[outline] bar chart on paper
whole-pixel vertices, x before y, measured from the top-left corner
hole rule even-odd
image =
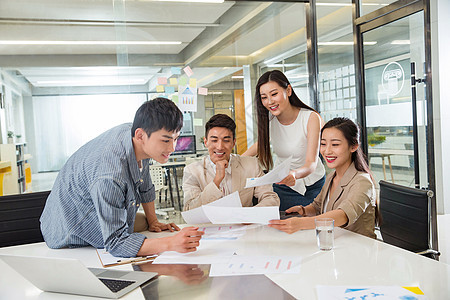
[[[301,257],[271,256],[256,256],[236,255],[226,264],[211,264],[210,276],[220,276],[241,275],[264,274],[285,273],[283,274],[295,273],[299,273],[300,269]]]

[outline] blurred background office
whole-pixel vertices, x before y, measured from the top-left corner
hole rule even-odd
[[[347,116],[362,125],[364,148],[377,181],[382,179],[406,186],[425,188],[434,190],[434,208],[440,215],[450,213],[450,171],[450,157],[444,154],[450,139],[444,128],[450,128],[449,101],[440,101],[449,97],[445,84],[449,79],[443,68],[450,64],[444,50],[450,44],[448,35],[450,4],[445,0],[420,1],[366,0],[319,0],[275,2],[203,0],[199,1],[103,0],[20,0],[14,1],[0,0],[0,139],[0,195],[35,192],[49,190],[60,168],[71,154],[89,140],[115,125],[131,121],[138,105],[161,95],[177,102],[184,113],[185,123],[181,134],[196,143],[174,155],[174,166],[181,166],[206,152],[202,142],[205,121],[218,112],[230,115],[237,122],[237,138],[236,153],[242,153],[256,141],[256,120],[252,101],[256,79],[267,70],[278,69],[284,72],[303,101],[318,110],[325,121],[337,116]],[[182,173],[181,167],[172,179],[174,187]],[[419,79],[412,84],[411,78]]]

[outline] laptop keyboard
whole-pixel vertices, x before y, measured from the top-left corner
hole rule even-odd
[[[134,283],[135,281],[120,280],[110,279],[99,278],[111,291],[115,293]]]

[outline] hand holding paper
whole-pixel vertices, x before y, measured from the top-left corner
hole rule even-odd
[[[211,223],[210,219],[206,215],[202,207],[198,207],[187,211],[181,212],[182,216],[187,224],[194,224]],[[228,195],[206,205],[204,206],[210,206],[231,207],[242,207],[238,191],[233,193]]]
[[[279,206],[263,207],[242,207],[238,191],[233,193],[209,204],[187,211],[181,213],[186,223],[191,224],[211,223],[216,224],[230,224],[253,223],[268,224],[270,220],[279,219]]]
[[[271,171],[263,176],[256,178],[247,178],[246,184],[245,188],[255,187],[258,186],[276,183],[279,182],[289,175],[290,170],[290,166],[292,159],[292,157],[290,157],[276,167]]]

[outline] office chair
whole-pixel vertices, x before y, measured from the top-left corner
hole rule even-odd
[[[159,206],[161,206],[161,196],[163,190],[165,193],[165,199],[167,199],[167,193],[168,187],[164,184],[165,180],[165,171],[164,167],[151,165],[149,166],[150,176],[155,187],[155,192],[159,192]],[[169,219],[169,212],[172,211],[175,215],[175,211],[174,207],[169,207],[167,208],[159,208],[155,209],[155,213],[165,218],[165,219]],[[173,202],[172,205],[173,206]]]
[[[44,241],[40,229],[40,224],[39,219],[44,207],[50,191],[43,192],[31,193],[5,196],[0,197],[0,247],[3,247]]]
[[[433,196],[433,191],[412,188],[395,184],[381,180],[380,185],[379,211],[381,219],[379,226],[381,235],[384,242],[410,251],[436,259],[441,254],[433,247],[431,238],[432,234],[432,230],[438,230],[432,226],[431,217],[431,200]]]

